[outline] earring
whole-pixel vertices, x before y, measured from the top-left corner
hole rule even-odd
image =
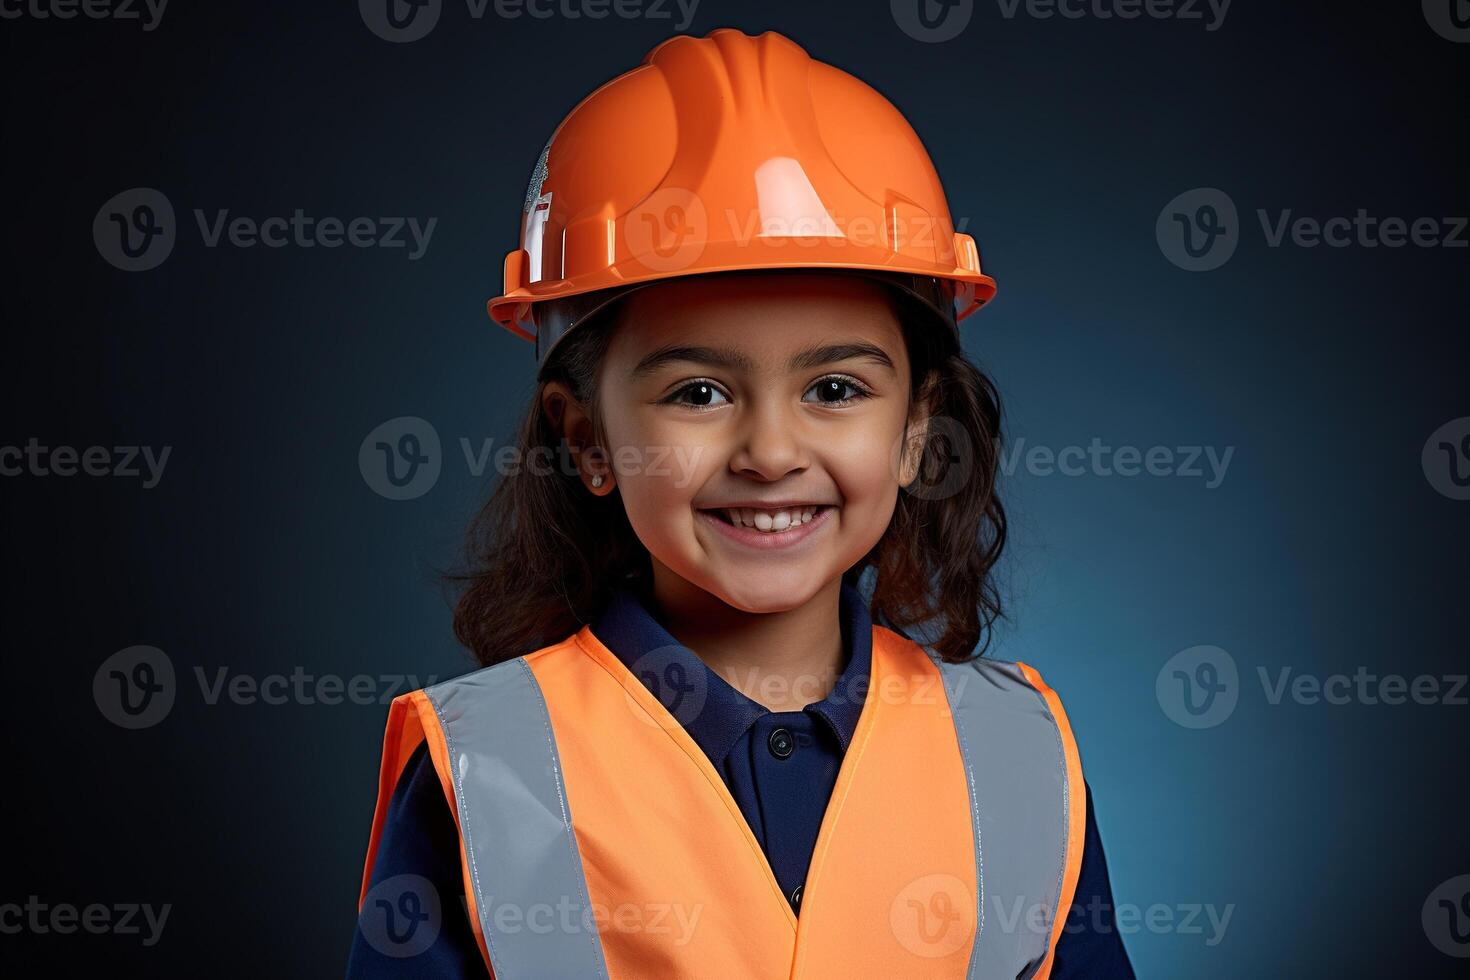
[[[593,488],[599,488],[603,485],[604,479],[601,474],[592,475],[591,484]]]

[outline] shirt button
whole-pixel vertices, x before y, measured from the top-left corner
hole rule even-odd
[[[791,732],[785,728],[775,728],[770,734],[768,740],[768,747],[771,753],[778,759],[785,759],[793,753],[795,746],[795,740]]]
[[[793,906],[794,910],[799,910],[803,892],[804,883],[798,885],[793,891],[790,896],[790,901]]]

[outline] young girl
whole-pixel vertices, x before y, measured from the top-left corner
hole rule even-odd
[[[577,105],[542,152],[525,200],[521,247],[506,258],[504,294],[489,303],[492,317],[537,345],[539,388],[519,437],[521,464],[504,476],[471,532],[473,567],[454,625],[485,668],[395,700],[389,717],[350,976],[715,978],[1132,976],[1113,923],[1107,875],[1075,744],[1058,697],[1029,666],[979,658],[999,606],[990,574],[1005,541],[1005,516],[995,493],[999,409],[992,385],[963,357],[956,324],[994,294],[970,237],[954,232],[940,182],[916,134],[883,96],[780,36],[719,29],[704,38],[674,37]]]

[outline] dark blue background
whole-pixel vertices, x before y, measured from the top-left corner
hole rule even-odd
[[[4,20],[4,409],[0,444],[172,446],[162,483],[28,475],[0,479],[5,585],[0,640],[9,776],[1,901],[173,903],[161,943],[147,950],[125,936],[0,936],[0,960],[37,970],[90,960],[156,975],[334,975],[345,960],[375,790],[383,705],[206,705],[193,672],[452,675],[466,669],[436,572],[455,563],[463,527],[489,486],[467,468],[458,440],[507,442],[532,390],[532,351],[486,319],[535,157],[566,111],[674,31],[673,20],[473,19],[453,1],[426,39],[391,45],[367,30],[354,3],[189,5],[173,0],[156,31],[108,21]],[[967,351],[999,381],[1010,438],[1032,445],[1234,446],[1227,478],[1213,490],[1200,479],[1015,473],[1004,483],[1017,525],[1005,580],[1013,603],[993,655],[1031,662],[1062,695],[1078,735],[1120,904],[1233,907],[1224,939],[1143,928],[1125,938],[1140,977],[1449,975],[1457,964],[1426,941],[1420,906],[1441,881],[1470,871],[1462,802],[1467,707],[1269,703],[1256,672],[1464,674],[1467,504],[1436,493],[1419,465],[1430,432],[1470,411],[1464,330],[1470,249],[1267,247],[1254,211],[1439,218],[1470,213],[1461,149],[1470,48],[1433,34],[1417,5],[1294,5],[1237,0],[1217,32],[1197,21],[1004,18],[991,1],[955,41],[922,44],[897,28],[886,4],[705,2],[687,31],[775,29],[888,94],[921,134],[1000,291],[996,302],[964,325]],[[426,256],[409,262],[405,249],[204,248],[192,209],[250,215],[438,217]],[[179,213],[179,243],[156,270],[122,273],[100,258],[89,229],[104,200],[139,185],[163,190]],[[1190,274],[1165,260],[1153,230],[1166,201],[1196,186],[1224,189],[1241,211],[1242,242],[1222,269]],[[178,703],[160,725],[127,732],[104,720],[90,692],[99,663],[135,643],[166,650],[180,676]],[[373,427],[400,414],[428,419],[443,441],[443,475],[427,495],[397,503],[372,492],[358,468],[358,446]],[[1170,722],[1154,692],[1156,675],[1174,653],[1204,643],[1227,649],[1240,669],[1239,706],[1222,725],[1192,731]]]

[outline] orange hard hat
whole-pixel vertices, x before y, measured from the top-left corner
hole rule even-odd
[[[629,290],[678,276],[761,270],[850,270],[891,282],[939,311],[953,325],[994,296],[995,281],[982,273],[974,239],[954,229],[942,185],[924,146],[901,113],[872,87],[846,72],[812,59],[799,45],[775,31],[755,37],[724,27],[701,38],[681,34],[655,45],[638,68],[612,79],[582,100],[557,127],[535,166],[523,207],[521,246],[505,256],[503,294],[487,303],[491,318],[536,345],[540,363],[564,333]]]

